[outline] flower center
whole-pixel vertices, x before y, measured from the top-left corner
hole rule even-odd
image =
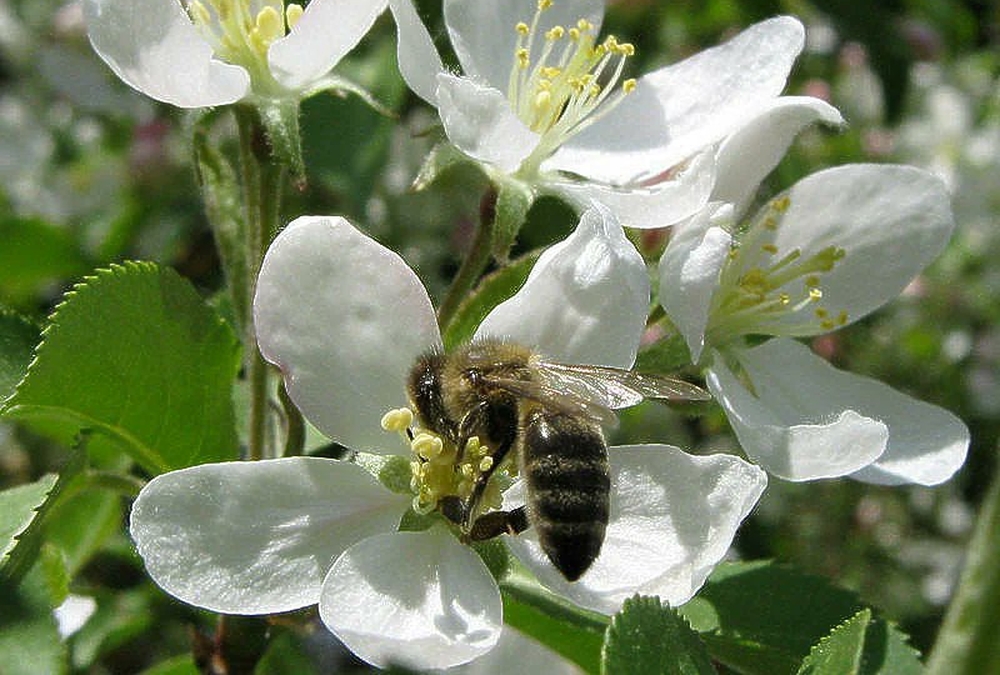
[[[521,21],[514,27],[518,35],[508,87],[508,97],[515,112],[523,123],[541,136],[538,146],[525,162],[529,168],[535,168],[564,142],[606,114],[636,87],[636,79],[626,79],[618,86],[627,58],[634,54],[634,45],[620,42],[611,34],[600,43],[596,43],[593,23],[581,18],[573,27],[555,26],[546,31],[539,45],[535,44],[540,18],[545,11],[552,7],[554,0],[538,0],[537,9],[530,25]],[[531,50],[537,46],[541,52],[534,56]]]
[[[274,41],[283,37],[294,27],[305,10],[300,4],[289,4],[286,8],[282,0],[187,0],[187,10],[193,22],[212,46],[217,56],[228,63],[245,67],[257,81],[262,77],[270,79],[270,73],[267,63],[267,51]]]
[[[743,335],[761,334],[772,335],[780,334],[797,335],[827,332],[846,324],[849,318],[845,311],[832,311],[823,305],[822,276],[833,269],[847,253],[841,247],[829,246],[807,257],[798,249],[783,252],[773,243],[784,214],[790,205],[789,197],[785,196],[774,199],[760,217],[747,228],[740,240],[731,250],[720,279],[720,291],[713,300],[708,338],[713,344],[722,345]],[[793,314],[798,317],[798,322],[788,322],[787,317]]]
[[[493,458],[488,447],[480,444],[478,437],[473,436],[467,442],[460,458],[458,450],[454,445],[432,431],[413,426],[414,414],[408,407],[386,412],[381,421],[383,429],[400,433],[410,449],[412,457],[410,464],[411,473],[410,488],[413,493],[412,509],[419,514],[426,514],[435,510],[442,498],[454,496],[464,501],[470,497],[476,482],[482,474],[493,469]],[[512,483],[506,468],[501,467],[494,472],[478,504],[479,511],[483,511],[500,508],[502,501],[502,491]]]

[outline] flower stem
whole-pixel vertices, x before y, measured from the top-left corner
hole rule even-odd
[[[235,106],[235,112],[239,136],[240,161],[245,211],[245,247],[247,278],[242,280],[247,308],[252,306],[256,283],[266,245],[277,231],[284,169],[275,161],[257,110],[248,106]],[[245,371],[249,386],[250,406],[247,439],[247,456],[251,461],[275,455],[275,449],[268,445],[269,380],[270,369],[262,357],[257,346],[251,311],[246,322],[243,340],[245,351]]]
[[[491,188],[483,197],[480,204],[480,221],[475,238],[469,251],[438,310],[438,320],[442,333],[444,333],[462,302],[486,269],[491,259],[493,234],[496,215],[497,192]]]
[[[1000,642],[997,638],[997,627],[1000,623],[1000,567],[997,563],[997,553],[1000,549],[1000,473],[994,476],[993,482],[981,507],[976,526],[969,544],[965,565],[957,591],[949,607],[928,661],[927,675],[968,675],[1000,672]]]

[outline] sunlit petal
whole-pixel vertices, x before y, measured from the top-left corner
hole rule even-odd
[[[163,0],[86,0],[83,5],[90,40],[95,50],[121,80],[150,97],[179,107],[192,108],[230,104],[242,99],[249,91],[250,79],[244,68],[215,60],[212,48],[200,34],[179,2]]]
[[[321,619],[352,652],[369,663],[380,666],[396,663],[416,668],[445,668],[467,662],[490,650],[498,642],[502,625],[502,604],[496,583],[481,559],[441,527],[422,532],[400,532],[373,536],[356,544],[337,559],[323,585],[320,607]]]
[[[833,125],[843,124],[843,119],[838,110],[824,101],[815,98],[786,96],[774,99],[758,115],[723,142],[718,152],[716,180],[711,199],[733,204],[737,214],[741,214],[763,180],[784,156],[796,136],[805,128],[818,122]]]
[[[239,614],[260,614],[287,611],[317,603],[322,582],[334,558],[357,541],[372,534],[393,530],[409,501],[407,497],[389,492],[365,471],[354,464],[327,459],[300,457],[274,460],[207,464],[163,474],[150,481],[141,491],[131,510],[130,531],[151,578],[169,593],[189,604],[219,612]]]
[[[512,109],[505,95],[500,91],[477,83],[470,79],[449,74],[439,74],[436,96],[441,120],[450,141],[457,147],[471,157],[496,166],[505,171],[513,171],[531,152],[537,144],[539,137],[522,123]]]
[[[837,370],[793,340],[775,339],[752,349],[738,351],[738,358],[748,380],[752,382],[753,392],[726,365],[721,357],[717,357],[707,376],[708,386],[725,411],[747,456],[773,474],[789,480],[798,481],[847,475],[869,465],[883,455],[890,441],[890,432],[886,423],[859,404],[853,384],[856,376]]]
[[[313,0],[305,5],[305,11],[288,35],[274,42],[269,49],[268,58],[272,73],[285,86],[292,89],[302,88],[329,72],[361,39],[369,30],[374,21],[387,5],[387,0]]]
[[[427,292],[415,274],[398,255],[360,232],[343,218],[306,216],[296,219],[271,243],[261,269],[254,306],[258,342],[265,357],[281,368],[291,397],[306,417],[323,433],[356,450],[386,453],[386,436],[380,426],[381,416],[389,409],[405,405],[405,379],[417,355],[441,342],[435,317]]]
[[[636,593],[659,596],[671,605],[682,604],[692,597],[727,551],[740,524],[750,512],[766,486],[766,474],[753,465],[730,455],[693,456],[667,445],[617,446],[608,450],[612,468],[611,512],[603,548],[593,565],[577,582],[567,582],[546,558],[531,530],[509,540],[513,551],[547,587],[585,607],[610,614],[619,610],[623,601]]]
[[[649,303],[649,281],[644,262],[607,209],[595,206],[584,213],[576,230],[565,240],[549,248],[539,259],[521,290],[514,296],[494,309],[479,326],[476,335],[508,338],[536,348],[548,358],[569,363],[596,364],[627,368],[634,362]]]
[[[767,106],[784,88],[787,76],[804,43],[804,29],[799,21],[791,17],[777,17],[755,24],[727,42],[639,78],[637,88],[611,113],[564,145],[546,166],[578,173],[603,182],[616,183],[655,176],[706,148],[738,129]]]
[[[469,76],[494,88],[506,91],[510,73],[514,60],[517,35],[514,28],[518,22],[531,23],[537,7],[537,0],[509,0],[501,1],[465,0],[445,0],[443,7],[445,20],[451,41],[465,73]],[[573,26],[580,18],[587,19],[599,29],[604,11],[604,0],[559,0],[542,14],[536,34],[541,35],[554,25]],[[533,47],[536,54],[541,47],[541,39]]]

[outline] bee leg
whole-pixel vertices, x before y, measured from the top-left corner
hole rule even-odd
[[[521,506],[510,511],[493,511],[479,517],[469,530],[468,537],[470,541],[480,541],[490,539],[502,534],[516,535],[526,530],[529,526],[525,507]]]

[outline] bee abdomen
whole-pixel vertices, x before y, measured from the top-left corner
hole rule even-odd
[[[524,426],[521,453],[521,473],[528,486],[528,518],[538,534],[540,545],[553,564],[570,581],[576,580],[586,571],[599,554],[603,541],[608,518],[610,481],[606,446],[600,427],[568,415],[537,409],[529,414]]]

